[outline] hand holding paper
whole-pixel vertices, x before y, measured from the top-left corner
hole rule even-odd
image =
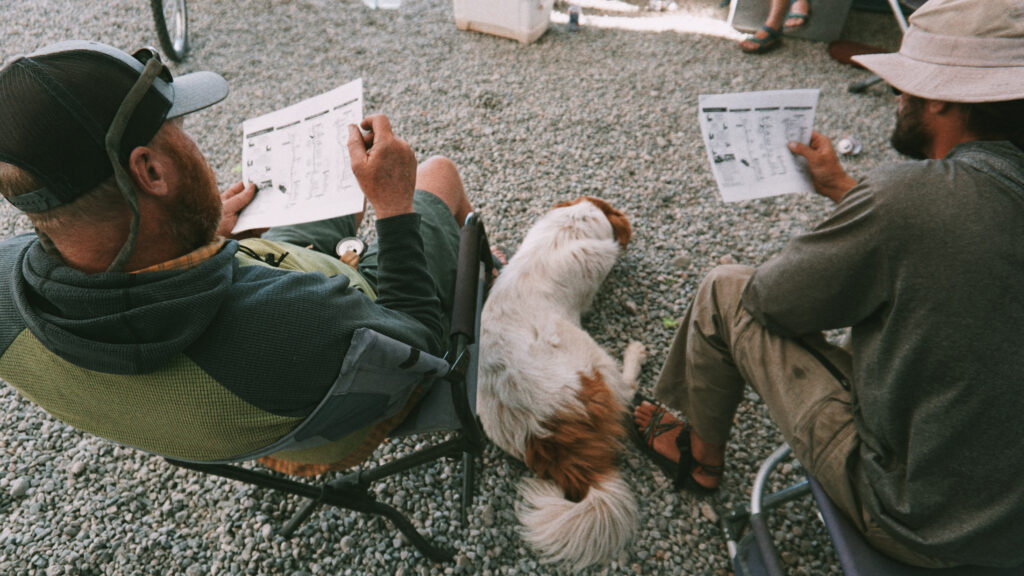
[[[251,203],[255,196],[255,185],[251,183],[237,182],[221,193],[222,209],[222,216],[217,235],[237,240],[257,236],[263,233],[267,228],[249,230],[238,233],[233,232],[238,220],[240,212]]]
[[[238,220],[232,231],[236,234],[245,230],[306,222],[361,212],[364,199],[350,167],[347,143],[349,125],[362,119],[362,84],[361,79],[296,104],[244,122],[243,129],[242,176],[244,181],[255,183],[257,190],[255,198],[238,216]]]
[[[789,148],[793,153],[806,159],[813,183],[816,192],[831,199],[837,204],[847,192],[856,185],[856,181],[845,172],[829,139],[816,131],[812,133],[809,145],[797,142],[791,142]]]
[[[700,95],[699,100],[699,119],[702,133],[715,178],[724,201],[729,202],[797,192],[811,192],[814,188],[806,167],[797,162],[787,146],[791,140],[809,144],[819,90],[789,90],[711,95]]]
[[[349,125],[348,149],[352,164],[352,170],[363,192],[374,208],[378,219],[411,212],[413,195],[416,182],[417,164],[414,152],[405,141],[394,136],[388,118],[381,113],[364,119],[361,126],[369,131],[365,136],[356,125]]]

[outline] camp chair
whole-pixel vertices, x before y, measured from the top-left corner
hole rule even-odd
[[[781,562],[767,525],[767,514],[780,505],[811,493],[819,510],[819,514],[830,536],[842,569],[846,576],[1018,576],[1024,572],[1024,566],[1002,569],[968,566],[938,569],[926,569],[901,563],[872,548],[861,534],[828,497],[819,483],[810,475],[804,480],[774,493],[766,494],[768,478],[774,469],[790,456],[790,447],[784,443],[763,462],[755,478],[749,508],[723,517],[722,526],[726,534],[728,550],[736,576],[784,576]]]
[[[486,442],[475,415],[476,395],[476,373],[480,316],[494,264],[483,225],[476,214],[469,214],[461,232],[458,268],[449,350],[442,364],[447,370],[443,377],[436,380],[430,390],[396,429],[388,435],[392,438],[443,431],[452,432],[449,439],[436,442],[393,461],[375,467],[350,471],[327,483],[302,482],[229,463],[190,462],[165,458],[172,465],[220,476],[308,499],[278,533],[288,538],[321,505],[335,506],[387,518],[426,557],[435,561],[451,561],[454,551],[435,546],[415,528],[411,521],[395,508],[377,500],[372,485],[376,482],[441,458],[463,456],[463,481],[460,511],[464,524],[473,495],[475,458],[481,454]],[[382,340],[369,335],[369,339],[376,342]],[[403,354],[410,357],[407,345]]]

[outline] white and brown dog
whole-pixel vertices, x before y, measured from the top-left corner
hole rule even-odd
[[[563,562],[578,568],[614,559],[631,540],[637,525],[637,507],[633,494],[617,470],[617,457],[625,437],[624,420],[646,352],[640,342],[631,342],[625,351],[622,368],[581,328],[581,316],[590,306],[598,290],[632,235],[627,217],[600,199],[584,197],[558,205],[536,222],[494,284],[483,311],[477,407],[485,433],[500,448],[524,462],[540,479],[524,479],[518,489],[523,502],[516,507],[524,538],[544,562]]]

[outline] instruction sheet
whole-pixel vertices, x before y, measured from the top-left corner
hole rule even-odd
[[[349,124],[358,124],[363,118],[363,88],[361,78],[336,89],[243,123],[242,179],[257,186],[256,198],[240,213],[234,233],[252,229],[308,222],[360,212],[363,208],[364,197],[352,171],[347,147]]]
[[[786,146],[789,141],[809,143],[819,94],[817,89],[750,92],[699,96],[699,112],[701,132],[715,178],[724,201],[731,202],[784,194],[813,192],[813,185],[804,160],[793,155]]]

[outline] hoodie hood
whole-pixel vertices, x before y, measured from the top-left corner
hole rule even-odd
[[[230,289],[235,266],[233,256],[237,249],[236,242],[229,242],[214,256],[191,269],[138,274],[120,273],[85,274],[67,266],[45,252],[39,240],[33,240],[23,252],[12,272],[19,277],[13,281],[15,305],[24,323],[46,348],[73,364],[95,371],[116,374],[135,374],[153,371],[193,344],[213,320]]]

